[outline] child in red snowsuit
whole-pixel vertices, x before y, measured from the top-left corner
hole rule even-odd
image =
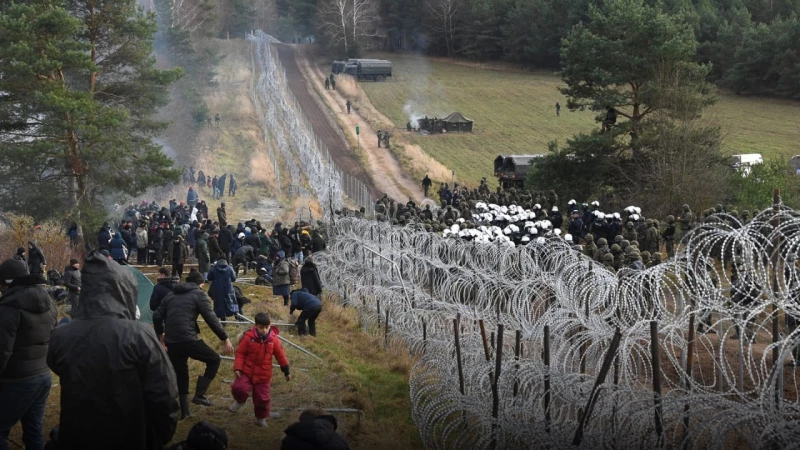
[[[237,347],[234,366],[234,371],[236,378],[231,388],[234,402],[229,409],[234,412],[238,411],[246,402],[252,390],[253,400],[257,426],[267,427],[267,419],[270,415],[270,385],[272,377],[272,359],[274,355],[287,381],[290,381],[289,364],[278,338],[278,328],[270,326],[270,316],[263,312],[255,315],[255,326],[244,334]]]

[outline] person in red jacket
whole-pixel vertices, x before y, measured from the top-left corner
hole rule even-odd
[[[289,370],[289,364],[278,338],[278,329],[270,324],[270,315],[264,311],[255,315],[255,326],[244,334],[237,347],[234,365],[234,371],[236,378],[231,388],[234,402],[228,409],[234,413],[244,406],[252,390],[256,425],[263,427],[267,427],[267,419],[270,415],[270,385],[272,377],[272,359],[274,355],[287,381],[291,381],[291,376]]]

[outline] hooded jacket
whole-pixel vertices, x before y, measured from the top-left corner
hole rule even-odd
[[[110,243],[110,252],[113,259],[118,260],[125,259],[126,255],[125,251],[127,248],[127,244],[124,240],[119,232],[116,232],[113,238]]]
[[[98,234],[98,250],[110,250],[110,241],[112,237],[110,230],[107,226],[104,226],[99,229]]]
[[[227,227],[223,227],[220,231],[218,240],[221,250],[226,253],[230,250],[230,246],[234,238],[232,231]]]
[[[236,250],[233,259],[234,263],[245,263],[256,260],[256,255],[253,247],[249,245],[245,245]]]
[[[154,287],[150,298],[149,305],[151,311],[155,311],[160,305],[162,301],[167,295],[171,293],[174,288],[180,281],[178,277],[166,277],[158,280],[157,284]]]
[[[28,378],[49,372],[46,359],[50,334],[56,323],[57,311],[47,291],[39,285],[45,282],[41,274],[21,276],[14,279],[7,291],[0,298],[0,380],[15,380]]]
[[[169,249],[169,262],[173,264],[184,264],[186,259],[187,252],[186,247],[182,238],[181,237],[177,243],[174,239],[171,241],[171,245]]]
[[[147,248],[148,242],[148,238],[147,231],[145,227],[139,227],[136,232],[136,239],[137,245],[136,245],[138,249],[143,249]]]
[[[208,234],[204,232],[197,237],[197,243],[195,249],[195,254],[197,258],[198,262],[198,268],[201,273],[205,273],[209,271],[210,267],[210,257],[208,241]]]
[[[32,274],[43,274],[42,265],[46,265],[46,260],[44,255],[40,248],[37,247],[35,242],[29,241],[28,261],[29,273]]]
[[[165,340],[167,344],[174,343],[191,342],[200,340],[197,319],[200,314],[220,340],[224,341],[228,338],[227,334],[212,310],[208,296],[196,283],[181,283],[176,285],[172,292],[165,297],[158,308],[153,314],[153,323],[156,334],[160,335],[166,331]]]
[[[290,313],[292,313],[296,310],[302,310],[300,311],[322,306],[321,300],[316,296],[304,289],[300,289],[291,293],[291,300]]]
[[[302,267],[300,271],[300,275],[302,288],[306,289],[311,294],[318,297],[322,292],[322,286],[317,267],[316,266],[312,259],[305,259]]]
[[[231,316],[238,312],[238,305],[233,287],[233,282],[237,279],[233,270],[224,259],[218,261],[207,274],[207,278],[211,283],[208,292],[214,303],[214,311],[217,317],[226,317]]]
[[[217,237],[208,237],[208,244],[210,260],[210,264],[226,257],[221,248]]]
[[[236,349],[234,365],[234,370],[240,370],[244,376],[248,377],[253,384],[269,384],[272,377],[272,360],[273,354],[283,373],[289,375],[289,364],[279,340],[277,327],[271,326],[267,334],[264,338],[259,337],[256,326],[245,332]]]
[[[280,261],[273,265],[273,286],[290,285],[291,281],[289,273],[290,271],[289,264],[285,257],[281,257]]]
[[[281,450],[349,450],[350,448],[344,438],[336,432],[338,425],[336,418],[331,415],[321,415],[310,420],[297,422],[289,426],[285,431],[286,436],[283,440],[281,446]]]
[[[53,330],[46,360],[49,366],[61,379],[61,410],[58,448],[63,449],[82,449],[113,448],[117,450],[161,449],[171,439],[175,431],[179,411],[176,376],[167,356],[151,326],[134,320],[138,285],[130,270],[93,251],[86,259],[82,272],[84,281],[79,303],[73,314],[73,320]]]

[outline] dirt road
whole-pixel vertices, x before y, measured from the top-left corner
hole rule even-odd
[[[332,118],[328,116],[314,96],[313,90],[308,85],[305,75],[299,68],[296,62],[293,47],[279,43],[276,47],[281,63],[285,70],[289,88],[299,103],[305,116],[311,123],[315,134],[323,142],[337,166],[343,171],[363,181],[375,192],[375,188],[365,169],[354,155],[341,131]]]
[[[323,89],[323,80],[326,75],[313,68],[306,59],[298,55],[294,55],[295,59],[293,65],[298,68],[309,91],[315,89],[309,95],[318,95],[322,97],[336,117],[345,127],[345,132],[349,134],[352,140],[356,140],[355,128],[358,124],[360,128],[360,142],[368,163],[367,169],[374,186],[380,195],[386,193],[392,198],[405,202],[409,197],[418,202],[422,200],[424,196],[420,185],[407,176],[391,152],[383,147],[377,148],[376,131],[354,110],[348,115],[345,106],[346,100],[336,91]],[[285,53],[280,55],[282,64],[286,67],[291,64],[284,59],[289,55]],[[287,67],[287,78],[292,78]],[[290,49],[295,46],[279,46]]]

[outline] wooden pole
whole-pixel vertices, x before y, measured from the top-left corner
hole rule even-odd
[[[493,436],[492,443],[492,448],[496,448],[496,436],[497,420],[499,416],[499,379],[501,374],[503,347],[504,324],[498,324],[497,335],[497,345],[494,382],[492,384],[492,394],[493,398],[492,415],[493,419],[492,432]]]
[[[651,347],[653,382],[654,403],[655,411],[655,429],[658,439],[658,448],[662,447],[663,443],[663,419],[662,398],[660,358],[660,353],[658,331],[658,325],[657,321],[650,321]]]
[[[519,383],[518,374],[520,365],[519,364],[521,349],[521,334],[522,336],[521,330],[517,330],[515,338],[515,361],[516,377],[513,389],[513,396],[516,397],[518,393],[519,387]]]
[[[479,319],[479,324],[482,340],[486,361],[490,361],[491,357],[489,346],[486,333],[485,326],[483,319]]]
[[[550,371],[550,329],[549,325],[545,325],[544,328],[543,351],[543,361],[545,366],[544,385],[544,409],[545,431],[550,434],[551,426],[550,401],[551,399],[551,387],[549,369]]]
[[[459,328],[460,316],[460,312],[453,320],[454,330],[454,336],[456,351],[457,367],[458,371],[459,383],[459,390],[462,395],[465,395],[464,379],[462,362],[461,355],[460,333]]]
[[[691,314],[689,317],[689,324],[688,337],[684,383],[684,388],[688,394],[691,390],[692,372],[694,351],[695,329],[695,314]],[[689,426],[690,420],[690,405],[688,401],[684,406],[683,425],[683,436],[681,448],[684,450],[688,449]]]
[[[582,440],[584,429],[590,417],[599,393],[599,386],[603,384],[614,359],[621,340],[621,331],[617,328],[610,344],[609,349],[605,357],[599,373],[594,385],[583,414],[576,430],[572,443],[573,446],[579,446]]]
[[[388,346],[388,340],[389,324],[390,310],[388,307],[386,310],[385,328],[384,341],[384,347]]]

